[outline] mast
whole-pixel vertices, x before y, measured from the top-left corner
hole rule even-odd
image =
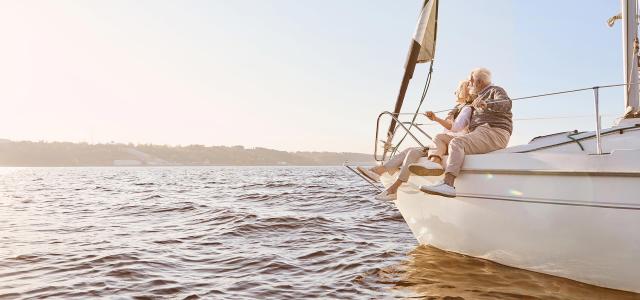
[[[412,39],[410,48],[405,65],[405,70],[400,87],[393,113],[397,117],[401,110],[408,87],[415,70],[416,64],[428,62],[433,60],[435,49],[436,27],[438,4],[438,0],[425,0],[421,12],[416,31]],[[385,159],[388,148],[386,145],[390,145],[395,133],[396,125],[396,121],[392,119],[388,130],[386,143],[382,158]]]
[[[396,102],[393,113],[395,117],[399,116],[398,114],[401,110],[409,83],[413,76],[417,62],[417,58],[420,51],[420,45],[413,39],[411,45],[405,66],[405,71],[402,80],[399,92],[397,97]],[[396,123],[395,119],[392,119],[388,131],[386,144],[390,144],[394,136],[396,127]],[[383,159],[384,159],[389,148],[385,147],[383,154]]]
[[[635,113],[639,110],[640,106],[639,95],[639,88],[637,84],[633,84],[638,82],[638,65],[636,44],[638,23],[637,22],[637,0],[621,0],[622,6],[622,18],[623,24],[622,28],[623,40],[623,56],[624,76],[625,84],[629,84],[626,89],[624,96],[625,109]]]

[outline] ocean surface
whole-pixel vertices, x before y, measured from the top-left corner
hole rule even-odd
[[[640,299],[640,295],[600,288],[564,279],[507,267],[487,261],[418,245],[393,203],[380,202],[373,199],[375,191],[343,167],[141,167],[137,168],[0,168],[0,299],[86,299],[90,298],[135,299],[423,299]]]

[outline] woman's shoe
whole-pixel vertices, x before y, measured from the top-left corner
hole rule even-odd
[[[356,168],[362,175],[375,182],[380,182],[380,175],[366,168],[358,166]]]

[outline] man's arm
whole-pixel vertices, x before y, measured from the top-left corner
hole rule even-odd
[[[501,88],[496,88],[493,95],[493,99],[487,101],[487,107],[489,111],[500,112],[510,112],[512,107],[512,102],[505,91]]]

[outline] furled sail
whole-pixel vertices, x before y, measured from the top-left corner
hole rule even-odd
[[[435,52],[436,24],[436,18],[437,0],[430,1],[426,0],[421,13],[413,39],[416,42],[420,45],[420,51],[417,59],[417,63],[422,63],[429,62],[434,58]]]
[[[412,77],[417,63],[424,63],[429,62],[434,59],[435,50],[437,23],[438,0],[425,0],[422,8],[415,33],[413,38],[405,67],[405,71],[394,110],[395,117],[401,111],[407,88]],[[394,135],[396,127],[396,121],[392,119],[387,135],[387,139],[384,150],[383,159],[384,159]]]

